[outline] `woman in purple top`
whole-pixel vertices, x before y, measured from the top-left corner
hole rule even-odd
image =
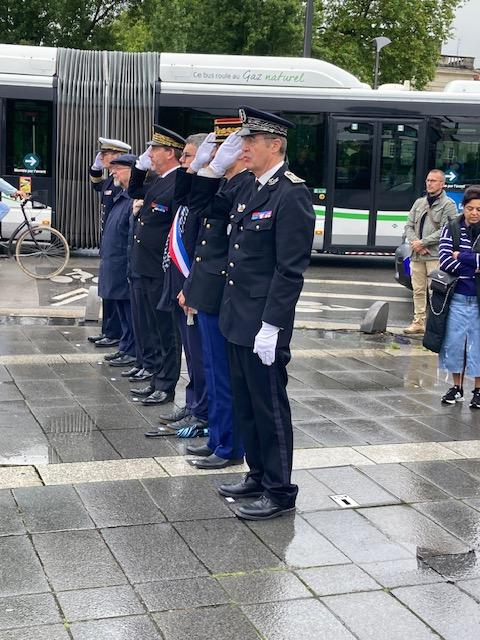
[[[463,199],[463,213],[458,219],[443,228],[439,248],[439,263],[442,270],[459,277],[450,303],[445,334],[439,357],[440,367],[452,373],[453,385],[442,398],[442,403],[451,404],[463,401],[463,383],[464,375],[474,378],[475,382],[470,408],[480,409],[480,228],[480,185],[470,186],[465,192]],[[460,237],[458,250],[454,250],[451,224],[459,225]]]

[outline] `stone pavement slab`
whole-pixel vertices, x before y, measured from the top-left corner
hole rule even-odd
[[[368,574],[355,564],[339,564],[334,566],[326,566],[304,569],[297,572],[299,576],[316,595],[321,596],[343,594],[373,590],[377,590],[381,588],[380,584],[370,577]]]
[[[229,603],[232,599],[222,587],[217,579],[210,577],[193,577],[195,578],[163,580],[139,584],[135,588],[149,611],[157,611],[195,608]]]
[[[153,616],[164,636],[165,640],[183,640],[187,638],[191,640],[203,640],[207,638],[211,640],[258,640],[258,635],[246,616],[235,606],[224,605],[203,609],[180,611],[168,611],[154,614]]]
[[[117,586],[76,590],[61,592],[57,594],[59,602],[66,619],[70,621],[77,621],[93,619],[101,619],[124,616],[145,614],[145,610],[130,584]]]
[[[39,625],[44,625],[53,624],[61,622],[59,611],[52,594],[46,594],[24,595],[19,595],[0,598],[0,629],[3,630],[30,626],[32,619]],[[20,637],[23,631],[17,631]]]

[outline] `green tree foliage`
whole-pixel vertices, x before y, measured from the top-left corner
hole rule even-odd
[[[322,3],[316,0],[316,24],[313,48],[314,56],[329,61],[350,71],[362,80],[371,84],[373,80],[374,54],[373,37],[387,36],[393,42],[381,51],[380,83],[414,80],[416,88],[423,89],[434,76],[442,42],[448,38],[456,8],[461,4],[463,0],[326,0]]]
[[[141,0],[4,0],[0,13],[0,35],[2,43],[11,44],[22,44],[80,48],[96,48],[107,47],[111,39],[111,24],[118,15],[141,3]]]

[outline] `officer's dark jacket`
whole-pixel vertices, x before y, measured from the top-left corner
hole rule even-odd
[[[114,198],[112,207],[105,224],[100,253],[99,288],[99,294],[102,298],[111,299],[129,299],[129,292],[127,277],[127,257],[129,237],[129,228],[132,209],[132,201],[125,190],[121,190]]]
[[[117,196],[123,189],[115,186],[113,176],[109,176],[104,179],[103,176],[103,170],[95,170],[91,168],[89,169],[91,185],[93,189],[101,194],[101,217],[100,221],[101,233],[102,234],[109,213],[113,205],[115,196]]]
[[[241,346],[252,346],[263,321],[280,328],[277,346],[288,346],[293,329],[295,307],[303,285],[303,273],[309,263],[315,222],[315,218],[310,194],[304,183],[288,171],[288,167],[285,163],[262,189],[252,196],[252,183],[246,183],[237,191],[221,191],[215,196],[217,212],[224,209],[232,226],[229,242],[228,268],[220,312],[220,329],[228,341]]]
[[[190,215],[201,222],[196,244],[194,257],[190,273],[183,286],[183,291],[188,305],[198,310],[211,314],[218,314],[223,293],[228,260],[228,232],[229,220],[222,206],[217,212],[217,200],[213,198],[218,187],[218,181],[195,175],[192,182],[192,188],[190,196]],[[252,190],[255,178],[251,173],[244,171],[229,179],[221,182],[219,189],[225,191],[232,191],[231,197],[247,182]]]
[[[162,264],[165,245],[172,221],[175,213],[174,194],[176,169],[164,177],[157,176],[146,186],[143,205],[135,219],[134,234],[131,255],[131,267],[133,271],[142,276],[163,279],[164,275]],[[134,167],[132,173],[128,189],[129,196],[135,198],[139,197],[147,173]]]
[[[177,305],[177,295],[182,290],[185,278],[171,259],[169,265],[165,272],[165,276],[162,295],[158,308],[165,310],[170,310],[174,304]],[[193,174],[186,172],[186,169],[180,168],[176,172],[174,199],[174,203],[175,215],[179,207],[189,207],[189,200],[192,183]],[[185,221],[183,232],[181,237],[187,253],[190,265],[192,264],[199,225],[198,219],[189,212]]]

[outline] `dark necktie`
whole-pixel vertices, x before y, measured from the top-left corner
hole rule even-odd
[[[262,186],[261,182],[257,179],[256,178],[252,192],[252,199],[256,195]]]

